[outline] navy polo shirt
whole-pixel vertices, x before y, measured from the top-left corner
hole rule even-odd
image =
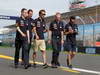
[[[44,30],[46,30],[46,23],[44,19],[40,20],[42,19],[39,18],[35,19],[34,24],[35,22],[35,25],[37,34],[39,37],[39,39],[44,39]],[[34,39],[36,39],[36,36],[34,36]]]
[[[56,38],[54,39],[58,38],[61,38],[61,31],[64,31],[64,25],[63,21],[56,22],[58,21],[55,20],[51,22],[50,25],[49,30],[53,31],[52,32],[52,38]]]
[[[31,18],[27,19],[28,21],[28,29],[30,34],[30,38],[32,38],[32,30],[34,26],[34,20]]]
[[[76,33],[71,34],[67,34],[66,37],[67,44],[68,43],[75,45],[76,45],[76,36],[78,33],[78,29],[77,24],[73,24],[69,22],[70,23],[66,24],[65,29],[67,31],[69,31],[69,27],[71,27]]]
[[[21,17],[17,19],[16,22],[17,25],[24,34],[27,34],[28,24],[27,20],[22,18],[23,17]],[[16,32],[16,38],[19,39],[23,39],[24,37],[20,34],[18,30]]]

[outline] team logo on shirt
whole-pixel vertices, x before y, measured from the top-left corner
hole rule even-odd
[[[72,31],[73,29],[70,25],[68,28],[69,31]]]
[[[40,27],[40,23],[41,25],[40,21],[37,21],[37,27]]]
[[[20,22],[20,26],[24,26],[24,21],[22,19]]]
[[[34,26],[35,26],[35,23],[31,22],[31,25]]]
[[[53,24],[54,29],[57,29],[57,24]]]
[[[32,26],[34,26],[34,23],[31,23]]]
[[[43,27],[45,27],[45,25],[43,23]]]

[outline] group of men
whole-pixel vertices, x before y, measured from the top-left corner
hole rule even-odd
[[[72,68],[72,64],[71,61],[75,55],[76,51],[76,36],[78,33],[78,28],[76,24],[75,23],[75,17],[73,16],[70,17],[69,22],[69,23],[64,26],[64,23],[61,18],[61,14],[58,12],[56,13],[55,18],[50,24],[48,27],[46,24],[46,22],[44,18],[45,18],[46,12],[45,10],[40,10],[39,12],[39,16],[36,20],[32,19],[33,14],[33,10],[30,9],[28,10],[24,8],[21,11],[21,16],[16,21],[16,30],[15,47],[15,61],[14,59],[15,68],[18,68],[19,60],[20,48],[22,48],[22,60],[21,64],[23,65],[25,69],[27,69],[32,66],[31,65],[29,62],[29,55],[32,41],[33,41],[34,49],[32,57],[33,57],[33,65],[35,68],[37,64],[36,63],[36,59],[35,61],[37,54],[37,52],[40,48],[43,58],[43,65],[44,67],[48,67],[49,66],[47,62],[46,51],[45,37],[44,34],[45,33],[47,32],[48,34],[48,44],[51,44],[52,46],[53,51],[52,54],[51,67],[54,68],[58,68],[56,67],[60,66],[59,57],[59,55],[61,51],[62,46],[64,43],[64,35],[66,35],[66,38],[65,43],[66,41],[65,48],[67,52],[68,50],[68,55],[66,60],[67,62],[67,66],[70,68]],[[33,38],[32,33],[34,33],[34,37]],[[34,41],[31,39],[34,38]]]

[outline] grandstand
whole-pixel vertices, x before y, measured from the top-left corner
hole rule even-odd
[[[62,14],[62,18],[67,21],[68,21],[68,17],[73,16],[81,16],[79,17],[83,18],[83,20],[84,20],[86,24],[90,24],[93,23],[89,17],[90,15],[96,22],[96,18],[97,18],[97,22],[100,22],[100,5],[96,5],[98,6],[95,6],[87,8],[77,10],[69,12],[63,13]],[[54,17],[55,16],[50,16],[46,18],[48,23],[50,21],[54,18]],[[78,24],[83,24],[78,18],[77,21]],[[88,20],[87,21],[87,19],[88,19]]]
[[[95,6],[87,8],[77,10],[69,12],[62,13],[62,19],[66,20],[67,21],[69,20],[67,19],[71,16],[78,16],[82,18],[86,24],[91,24],[94,22],[90,20],[92,19],[89,18],[90,15],[95,21],[95,22],[100,22],[100,5],[96,5],[98,6]],[[54,19],[54,15],[50,16],[49,16],[45,18],[47,23],[48,23]],[[12,25],[8,26],[4,26],[7,28],[14,28],[15,26],[16,25]],[[79,20],[81,19],[77,19],[77,24],[84,24]],[[97,20],[98,21],[96,21],[96,20]]]

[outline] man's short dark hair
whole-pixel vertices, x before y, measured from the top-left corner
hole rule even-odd
[[[45,12],[45,10],[43,9],[39,11],[39,14],[42,14],[40,13]]]
[[[74,16],[70,16],[70,19],[76,19],[76,17]]]
[[[28,10],[26,8],[22,8],[21,11],[22,13],[24,10]]]
[[[62,13],[58,12],[55,14],[58,15],[58,14],[61,15],[61,14]]]
[[[29,12],[33,12],[33,10],[31,9],[29,9],[28,12],[29,15]]]

